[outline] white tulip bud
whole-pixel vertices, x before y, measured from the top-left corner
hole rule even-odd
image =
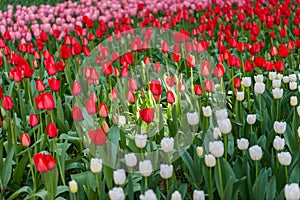
[[[274,124],[274,126],[273,126],[276,133],[279,134],[283,134],[286,130],[286,122],[281,122],[275,121]]]
[[[289,81],[289,77],[288,76],[284,76],[283,78],[283,82],[286,83],[290,82]]]
[[[217,158],[222,157],[224,153],[224,145],[222,141],[212,141],[214,142],[209,142],[209,150],[212,155]]]
[[[269,72],[269,79],[272,80],[276,79],[276,72]]]
[[[289,80],[290,82],[294,82],[297,81],[297,77],[296,74],[290,74],[289,76]]]
[[[280,80],[284,79],[283,78],[283,75],[279,73],[278,73],[276,78]]]
[[[251,125],[253,125],[256,121],[256,114],[248,114],[247,117],[247,123]]]
[[[272,87],[275,88],[280,88],[281,86],[281,80],[274,79],[272,82]]]
[[[162,149],[165,153],[172,152],[174,148],[174,140],[175,139],[171,138],[164,137],[161,141],[161,142],[160,144]]]
[[[173,171],[173,165],[161,164],[160,167],[160,176],[164,179],[168,179],[172,177]]]
[[[262,157],[262,150],[260,146],[256,145],[255,145],[249,148],[249,150],[250,156],[252,160],[257,161],[261,159]]]
[[[152,164],[150,160],[143,160],[145,161],[140,161],[139,164],[139,170],[142,176],[147,177],[151,175],[153,169],[152,168]]]
[[[259,74],[261,75],[254,76],[255,82],[263,82],[263,77],[264,79],[263,75]]]
[[[236,95],[237,100],[239,101],[243,101],[244,99],[244,91],[240,91],[242,92],[237,92]]]
[[[78,190],[78,186],[76,181],[74,180],[70,181],[69,182],[69,188],[71,193],[76,193]]]
[[[297,88],[297,83],[295,82],[289,82],[289,89],[292,90],[296,90]]]
[[[274,88],[276,89],[272,89],[272,92],[274,99],[278,99],[282,98],[283,94],[283,89],[281,88],[282,89],[278,88]]]
[[[110,200],[125,200],[125,195],[123,189],[119,187],[115,187],[111,190],[109,190],[109,196]]]
[[[226,109],[219,109],[221,110],[216,110],[216,116],[217,120],[221,119],[225,119],[228,118],[228,113]]]
[[[278,153],[278,160],[280,164],[285,166],[289,166],[291,163],[292,158],[290,153],[288,152],[280,152],[282,153]]]
[[[232,126],[229,118],[225,118],[227,119],[221,119],[217,120],[217,123],[220,130],[222,134],[227,134],[231,132],[232,128]]]
[[[300,139],[300,128],[299,126],[297,132],[298,130],[298,136]]]
[[[297,111],[299,117],[300,115],[300,104],[297,108]]]
[[[263,94],[265,90],[265,84],[261,82],[256,82],[254,86],[254,90],[256,94]]]
[[[291,96],[290,99],[290,105],[292,106],[296,106],[298,103],[297,96]]]
[[[198,157],[201,157],[203,154],[203,147],[198,146],[196,149],[196,150]]]
[[[251,85],[251,77],[243,77],[242,79],[242,83],[244,86],[245,87],[250,87]]]
[[[187,120],[190,126],[191,125],[194,126],[192,125],[197,125],[199,122],[199,116],[197,112],[192,112],[194,113],[187,113]]]
[[[274,149],[278,150],[276,151],[281,151],[284,147],[285,143],[285,139],[283,138],[278,137],[280,136],[275,136],[274,140],[273,141],[273,145]]]
[[[240,150],[244,150],[248,149],[249,143],[249,141],[247,139],[243,138],[239,139],[237,139],[237,143],[238,147]]]
[[[181,194],[177,191],[176,190],[173,194],[172,192],[171,199],[172,200],[182,200]]]
[[[125,183],[126,179],[126,175],[124,169],[118,169],[114,171],[113,175],[114,183],[117,185],[123,185]]]
[[[205,156],[205,163],[207,167],[214,167],[216,164],[216,160],[214,156],[210,154],[206,155]]]
[[[99,173],[102,169],[102,159],[94,158],[92,158],[90,164],[90,168],[93,173]]]
[[[135,143],[138,148],[144,148],[146,146],[147,140],[147,135],[143,134],[139,135],[141,134],[136,134],[135,137]]]
[[[205,196],[204,191],[200,190],[194,190],[193,195],[193,200],[205,200]]]
[[[202,110],[205,117],[210,117],[212,113],[211,107],[209,106],[205,106],[207,107],[202,107]]]
[[[144,195],[140,194],[142,195],[139,196],[140,200],[157,200],[157,198],[154,192],[152,192],[154,191],[150,189],[146,191]]]
[[[300,73],[298,73],[298,78],[300,81]]]
[[[290,184],[286,184],[284,188],[284,192],[286,200],[299,200],[300,198],[300,189],[298,184],[297,183],[294,183]]]
[[[132,167],[136,166],[137,162],[137,158],[135,154],[134,153],[130,153],[125,155],[125,160],[126,164],[128,167]]]
[[[216,141],[219,137],[222,137],[221,130],[217,127],[215,127],[213,131],[213,136]]]

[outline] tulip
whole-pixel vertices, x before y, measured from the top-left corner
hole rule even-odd
[[[131,104],[135,103],[136,98],[135,97],[134,92],[131,90],[129,90],[126,94],[126,98],[129,103]]]
[[[92,115],[96,113],[97,112],[97,108],[96,103],[95,103],[93,98],[91,97],[89,97],[86,101],[86,102],[85,106],[88,114]]]
[[[81,93],[82,89],[80,83],[76,80],[75,80],[72,87],[72,93],[74,96],[82,94]]]
[[[126,117],[124,116],[119,116],[118,119],[118,124],[121,126],[126,124]]]
[[[284,188],[284,193],[286,200],[295,200],[300,199],[300,191],[299,184],[297,183],[293,183],[289,184],[286,184]]]
[[[38,119],[37,115],[33,114],[30,114],[29,119],[29,124],[31,127],[35,127],[38,123]]]
[[[276,89],[272,89],[272,92],[274,99],[278,99],[282,98],[283,94],[283,89],[275,88]]]
[[[50,87],[53,92],[56,92],[60,90],[60,80],[54,79],[56,78],[50,78],[52,79],[48,79],[48,83]]]
[[[187,116],[187,120],[190,126],[191,124],[193,126],[198,124],[199,122],[199,117],[197,112],[189,113],[188,111]]]
[[[56,162],[54,158],[49,154],[42,153],[38,153],[33,156],[33,159],[36,167],[38,171],[42,173],[45,172],[52,170],[56,166]]]
[[[193,200],[205,200],[205,196],[204,191],[200,190],[194,190],[193,195]]]
[[[278,73],[274,72],[269,72],[269,80],[274,81],[272,80],[276,79],[276,74]]]
[[[69,59],[69,58],[71,54],[71,48],[70,47],[66,45],[62,45],[60,48],[60,57],[65,60]]]
[[[174,148],[174,139],[172,138],[168,138],[164,137],[161,141],[160,145],[161,145],[162,150],[166,153],[172,152]]]
[[[224,153],[224,145],[222,141],[212,141],[214,142],[209,142],[209,150],[212,155],[217,158],[222,157]]]
[[[289,81],[292,82],[296,82],[297,81],[297,77],[296,74],[290,74],[289,77]]]
[[[255,82],[259,82],[263,83],[263,75],[256,75],[258,76],[254,76]]]
[[[2,105],[5,110],[12,110],[13,106],[13,100],[10,98],[12,97],[6,96],[5,95],[2,99]]]
[[[115,187],[111,190],[108,191],[110,192],[108,192],[110,200],[125,200],[125,195],[123,189],[119,187]]]
[[[102,146],[103,145],[107,142],[107,138],[103,129],[101,128],[94,130],[89,130],[88,133],[90,139],[92,143],[98,146]]]
[[[150,160],[143,160],[145,161],[140,161],[139,164],[139,172],[140,172],[142,176],[147,177],[151,175],[152,171],[152,164]]]
[[[58,130],[55,124],[53,123],[49,123],[46,128],[46,132],[49,137],[52,138],[56,137],[58,134]]]
[[[186,56],[186,62],[189,68],[190,67],[195,67],[195,59],[194,55],[188,54]]]
[[[298,103],[297,96],[291,96],[290,99],[290,105],[292,106],[296,106]]]
[[[297,82],[289,82],[289,89],[292,90],[296,90],[297,88]]]
[[[237,143],[238,147],[240,150],[244,150],[248,149],[249,143],[249,141],[247,139],[243,138],[239,139],[237,139]]]
[[[196,152],[199,158],[200,157],[203,155],[203,147],[198,146],[196,149]]]
[[[205,79],[204,86],[205,90],[208,92],[212,92],[214,87],[213,88],[213,84],[212,80],[207,79],[206,81]]]
[[[145,108],[141,110],[140,109],[139,114],[140,118],[147,123],[149,123],[153,121],[154,120],[155,110],[154,108]]]
[[[161,95],[162,91],[162,87],[159,80],[155,80],[151,81],[150,85],[150,89],[153,95],[157,96]]]
[[[128,153],[130,154],[126,154],[125,157],[125,162],[128,167],[132,167],[136,166],[137,162],[137,158],[135,154],[133,153]]]
[[[172,177],[173,171],[173,165],[161,164],[160,167],[160,176],[164,179],[168,179]]]
[[[281,86],[281,80],[276,80],[275,78],[272,82],[272,87],[275,88],[280,88]]]
[[[106,121],[103,121],[102,124],[102,128],[105,134],[107,134],[111,131],[110,130],[109,126]]]
[[[113,70],[111,61],[107,60],[103,62],[102,65],[102,71],[105,76],[108,76],[112,74]]]
[[[52,95],[50,94],[52,93],[47,92],[46,93],[42,95],[42,102],[44,109],[49,110],[51,110],[55,108],[55,103]]]
[[[240,88],[241,84],[241,80],[238,78],[234,78],[234,88]]]
[[[147,135],[142,134],[144,135],[136,134],[135,137],[135,143],[138,148],[144,148],[146,146],[147,140]]]
[[[216,160],[214,156],[210,154],[206,155],[205,156],[205,163],[207,167],[214,167],[216,164]]]
[[[243,101],[244,99],[244,91],[240,91],[242,92],[237,92],[236,95],[236,99],[239,101]]]
[[[281,165],[285,166],[289,166],[291,163],[292,158],[290,153],[288,152],[280,152],[282,153],[278,153],[278,160]]]
[[[106,104],[101,102],[100,105],[99,109],[99,113],[100,117],[105,118],[108,116],[108,110]]]
[[[21,144],[25,147],[29,147],[31,143],[31,141],[29,135],[26,133],[22,133],[20,137],[20,140]]]
[[[92,173],[99,173],[102,169],[102,159],[94,158],[92,158],[90,162],[90,169]]]
[[[205,106],[207,107],[202,107],[202,110],[205,117],[210,117],[212,115],[212,111],[210,106]]]
[[[283,150],[285,143],[285,139],[283,138],[278,137],[280,136],[275,136],[275,137],[273,141],[273,145],[274,149],[277,149],[275,150],[279,151]]]
[[[279,134],[283,134],[286,130],[286,122],[281,122],[275,121],[274,124],[274,126],[273,126],[276,133]]]
[[[117,185],[122,185],[124,184],[126,179],[126,175],[124,169],[118,169],[114,171],[113,176],[114,183]]]
[[[213,136],[215,140],[216,138],[216,140],[220,137],[222,137],[222,135],[221,131],[219,127],[215,127],[213,130]]]
[[[139,199],[142,200],[157,200],[157,198],[154,192],[152,192],[154,191],[150,189],[148,190],[143,194],[145,195],[141,194],[139,197]]]
[[[201,96],[203,92],[202,87],[201,85],[194,85],[194,90],[196,95]]]
[[[283,80],[284,83],[289,83],[290,81],[289,80],[289,76],[283,76],[282,80]]]
[[[69,188],[71,193],[76,193],[78,190],[78,186],[76,181],[74,180],[70,181],[69,182]]]
[[[83,120],[83,117],[81,109],[77,106],[74,106],[72,110],[72,117],[74,120],[75,121],[79,121]]]
[[[249,77],[243,77],[242,80],[243,85],[246,87],[250,87],[251,85],[251,78]]]
[[[206,77],[210,75],[210,65],[209,61],[203,61],[202,64],[201,72],[204,77]]]
[[[298,134],[299,139],[300,137],[300,128],[299,126],[297,130]]]
[[[38,91],[38,92],[42,92],[46,90],[46,88],[44,84],[41,79],[39,79],[35,81],[36,87]]]
[[[221,110],[216,110],[216,116],[217,120],[221,119],[225,119],[228,118],[228,113],[226,109],[219,109]]]
[[[231,132],[232,128],[232,126],[229,118],[225,118],[227,119],[218,119],[217,122],[219,128],[221,133],[223,134],[227,134]]]
[[[171,196],[171,200],[182,200],[182,198],[181,194],[177,191],[173,192]]]
[[[169,90],[168,90],[166,94],[166,98],[168,103],[171,104],[173,104],[175,101],[175,96],[173,92]]]
[[[250,156],[252,160],[257,161],[261,159],[262,157],[262,150],[260,146],[256,145],[255,145],[249,148],[249,150]]]
[[[261,82],[256,82],[254,86],[254,90],[256,94],[263,94],[265,90],[265,84]]]

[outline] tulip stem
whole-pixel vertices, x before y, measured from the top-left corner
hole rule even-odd
[[[13,140],[14,149],[15,153],[13,154],[17,155],[17,140],[15,134],[15,133],[12,122],[11,114],[9,111],[8,113],[10,125],[10,129]]]
[[[191,90],[193,96],[195,94],[194,90],[193,79],[193,67],[190,68],[191,77],[190,82],[191,80]]]
[[[33,103],[32,102],[30,89],[31,87],[30,88],[30,83],[29,79],[27,79],[27,83],[28,95],[29,101],[33,112],[34,110]]]
[[[58,165],[61,178],[62,182],[64,186],[66,185],[63,173],[62,172],[61,163],[60,162],[60,158],[58,150],[58,146],[57,145],[56,140],[54,137],[54,141],[53,144],[54,142],[54,147],[56,151]]]
[[[223,134],[224,138],[224,146],[225,160],[227,160],[227,150],[228,146],[227,148],[228,144],[227,146],[228,142],[228,135],[227,134]]]
[[[73,193],[74,197],[74,200],[78,199],[77,198],[76,195],[77,197],[77,193]]]
[[[288,168],[289,167],[285,166],[285,172],[286,180],[286,184],[290,183],[289,182],[288,172]]]
[[[32,168],[33,164],[31,158],[31,154],[29,150],[29,148],[27,148],[29,163],[30,161],[30,170],[32,175],[33,185],[33,190],[35,194],[36,190],[36,186],[35,175],[33,170],[33,166]]]
[[[256,174],[255,172],[256,176],[256,180],[258,177],[258,161],[255,161]]]
[[[168,195],[169,187],[169,182],[167,178],[166,181],[166,191]]]
[[[261,134],[263,134],[263,123],[262,108],[262,104],[261,95],[259,95],[258,98],[259,98],[259,102],[260,116],[260,122],[261,130]]]
[[[223,198],[223,187],[222,174],[221,169],[220,158],[217,159],[218,166],[218,170],[220,182],[220,196],[222,200]]]
[[[248,108],[248,109],[249,114],[251,109],[250,102],[250,89],[248,86],[247,90],[247,94]]]
[[[144,177],[145,185],[145,191],[147,191],[148,187],[148,178],[146,177]]]
[[[98,175],[99,177],[99,173],[97,173],[95,174],[96,178],[97,192],[100,200],[100,190],[99,179]]]
[[[277,107],[276,120],[277,122],[279,115],[279,99],[277,99],[276,102],[277,105],[275,106]]]
[[[209,174],[209,182],[210,180],[209,185],[210,190],[209,188],[210,191],[209,192],[209,199],[212,200],[213,200],[213,189],[212,174],[212,167],[210,167]]]

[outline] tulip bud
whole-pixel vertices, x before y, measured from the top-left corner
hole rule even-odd
[[[286,200],[295,200],[300,199],[300,189],[298,183],[293,183],[291,184],[286,184],[284,188],[284,192]]]
[[[125,200],[125,195],[123,189],[119,187],[115,187],[111,190],[108,191],[110,192],[108,192],[110,200]]]
[[[99,113],[100,117],[105,118],[108,116],[108,110],[106,104],[101,102],[100,104]]]
[[[216,160],[214,156],[210,154],[206,155],[205,156],[205,163],[207,167],[214,167],[216,164]]]
[[[102,169],[102,159],[94,158],[92,158],[90,162],[90,168],[93,173],[99,173]]]
[[[196,150],[198,157],[201,157],[203,154],[203,147],[198,146],[196,149]]]
[[[194,190],[193,195],[193,200],[205,200],[205,196],[204,191],[200,190]]]
[[[205,117],[210,117],[212,113],[211,107],[209,106],[205,106],[207,107],[202,107],[202,110]]]
[[[247,116],[247,123],[251,125],[253,125],[256,121],[256,114],[250,114],[248,115]]]
[[[152,164],[150,160],[143,160],[145,161],[140,161],[139,164],[139,172],[140,172],[142,176],[147,177],[151,175],[152,171]]]
[[[300,115],[300,104],[297,108],[297,111],[299,117]]]
[[[107,134],[111,131],[110,130],[109,126],[106,121],[103,121],[102,123],[102,127],[105,133]]]
[[[117,185],[122,185],[124,184],[126,179],[126,175],[124,169],[118,169],[114,171],[113,175],[114,183]]]
[[[161,141],[161,142],[160,144],[162,149],[165,153],[172,152],[174,148],[174,139],[172,138],[168,138],[164,137]]]
[[[80,83],[76,80],[75,80],[72,87],[72,93],[74,96],[79,95],[80,95],[80,94],[82,90]]]
[[[150,189],[148,190],[143,194],[145,195],[140,194],[142,195],[139,196],[140,200],[157,200],[157,198],[154,192],[152,192],[154,191]]]
[[[289,89],[292,90],[296,90],[297,88],[297,82],[289,82]]]
[[[147,135],[143,134],[142,135],[140,134],[136,134],[135,137],[135,143],[138,148],[144,148],[146,146],[147,140]]]
[[[289,81],[292,82],[296,82],[297,81],[297,77],[296,74],[290,74],[289,77]]]
[[[1,107],[0,110],[1,108],[1,115],[4,117],[2,118],[6,118],[6,113],[4,109],[4,108]]]
[[[12,110],[13,106],[13,99],[12,101],[11,97],[7,96],[4,96],[2,99],[2,105],[5,111],[6,110]]]
[[[69,182],[69,188],[71,193],[76,193],[78,190],[78,186],[76,181],[74,180],[70,181]]]
[[[275,121],[274,124],[274,126],[273,126],[276,133],[279,134],[283,134],[285,132],[286,128],[286,122],[281,122]]]
[[[172,177],[173,171],[173,165],[161,164],[160,167],[160,176],[164,179],[168,179]]]
[[[222,157],[224,153],[224,145],[222,141],[212,141],[214,142],[209,142],[209,150],[212,155],[217,158]]]
[[[281,88],[282,89],[278,88],[274,88],[276,89],[272,89],[272,92],[274,99],[278,99],[282,98],[283,94],[283,89]]]
[[[265,90],[265,84],[261,82],[256,82],[254,86],[254,90],[256,94],[263,94]]]
[[[172,192],[171,199],[172,200],[182,200],[182,198],[181,194],[177,191],[176,190],[173,194]]]
[[[269,80],[273,80],[276,79],[276,72],[269,72]]]
[[[232,128],[232,126],[229,118],[225,118],[227,119],[218,119],[217,122],[219,128],[222,134],[229,134],[231,132]]]
[[[278,160],[280,164],[285,166],[289,166],[291,163],[292,158],[290,153],[288,152],[280,152],[282,153],[278,153]]]
[[[282,80],[284,78],[282,74],[278,73],[276,76],[276,77],[278,80]]]
[[[290,105],[292,106],[296,106],[298,103],[297,96],[291,96],[290,99]]]
[[[239,139],[237,139],[237,143],[238,147],[240,150],[244,150],[248,149],[249,143],[249,141],[247,139],[243,138]]]
[[[263,83],[263,75],[256,75],[258,76],[254,76],[255,82],[259,82]]]
[[[198,124],[199,122],[199,117],[197,112],[192,112],[194,113],[187,113],[187,120],[190,126],[191,124],[193,126]]]
[[[135,154],[133,153],[128,153],[130,154],[126,154],[125,157],[125,162],[128,167],[132,167],[136,166],[137,163],[137,159]]]
[[[239,101],[243,101],[244,99],[244,91],[240,91],[242,92],[237,92],[236,95],[237,100]]]
[[[262,150],[260,146],[256,145],[255,145],[249,148],[249,150],[250,156],[252,160],[257,161],[261,159],[262,157]]]
[[[217,120],[221,119],[225,119],[228,118],[228,113],[226,109],[219,109],[221,110],[216,110],[216,116]]]
[[[31,143],[31,141],[29,135],[26,133],[22,133],[20,137],[20,140],[21,144],[25,147],[29,147]]]
[[[272,79],[272,87],[275,88],[280,88],[281,86],[281,80],[274,79],[273,81]]]
[[[53,123],[49,123],[46,128],[46,132],[49,137],[52,138],[56,137],[58,134],[58,130],[55,124]]]
[[[285,139],[283,138],[278,137],[280,136],[275,136],[275,137],[273,141],[273,145],[274,149],[277,149],[275,150],[279,151],[283,150],[285,143]]]
[[[285,83],[289,83],[289,77],[287,76],[283,76],[282,81]]]
[[[243,85],[246,87],[250,87],[251,85],[251,77],[243,77],[242,80]]]
[[[219,127],[215,127],[213,131],[213,136],[216,141],[219,137],[222,137],[221,131]]]
[[[38,119],[37,115],[33,114],[30,114],[29,119],[29,124],[31,127],[35,127],[38,123]]]

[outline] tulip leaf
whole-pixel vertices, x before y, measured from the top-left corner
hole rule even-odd
[[[14,148],[12,147],[8,150],[7,155],[7,156],[3,164],[2,175],[2,184],[3,188],[7,188],[6,187],[10,180],[12,172],[13,158],[14,152]]]
[[[31,195],[27,196],[24,200],[34,199],[34,197],[38,197],[42,199],[43,200],[47,199],[48,193],[47,191],[43,189],[43,190],[40,191]]]
[[[134,198],[133,193],[134,195],[133,188],[132,176],[130,173],[128,176],[127,191],[128,199],[130,200],[134,200]]]
[[[56,196],[57,196],[65,192],[69,191],[69,187],[67,186],[58,186],[57,189]]]
[[[24,186],[22,187],[13,193],[7,200],[11,200],[16,199],[19,195],[23,193],[27,193],[29,196],[33,194],[33,193],[32,189],[28,186]]]
[[[15,169],[14,168],[13,175],[13,179],[17,184],[21,184],[21,181],[23,177],[25,171],[29,160],[28,159],[28,155],[29,154],[25,153],[22,158],[19,162]],[[31,159],[30,157],[29,159]]]
[[[270,171],[265,169],[265,168],[263,169],[261,169],[257,178],[253,186],[253,191],[255,199],[259,200],[263,200],[265,199],[266,191],[267,187],[266,187],[268,183],[267,184],[268,171]]]
[[[267,186],[267,192],[266,199],[274,199],[276,195],[276,179],[274,175],[269,182]]]

